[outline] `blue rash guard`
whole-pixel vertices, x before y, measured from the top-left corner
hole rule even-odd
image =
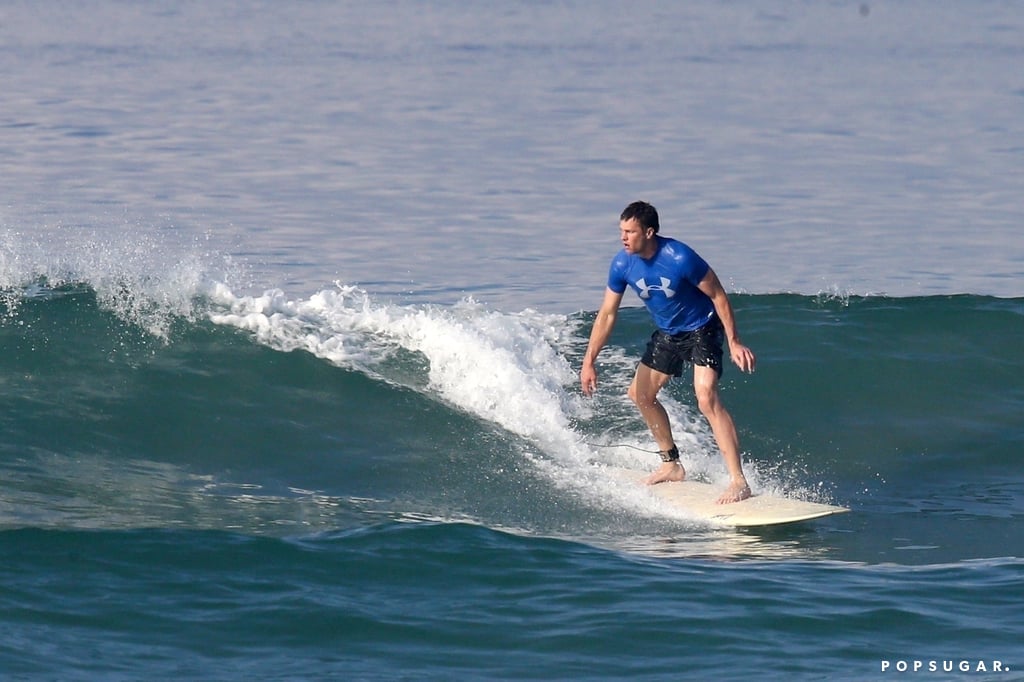
[[[627,285],[634,289],[652,316],[657,327],[667,333],[674,335],[702,328],[715,314],[712,300],[697,287],[711,267],[692,248],[675,239],[657,236],[658,250],[651,260],[646,260],[637,255],[630,255],[624,249],[613,258],[608,277],[608,288],[617,293],[624,293]]]

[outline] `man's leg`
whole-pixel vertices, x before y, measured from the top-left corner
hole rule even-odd
[[[675,446],[668,415],[662,404],[657,399],[657,393],[671,380],[671,375],[660,372],[640,363],[628,391],[628,395],[638,408],[660,450],[665,451],[672,450]],[[685,479],[685,471],[678,461],[666,462],[647,479],[648,485],[668,481],[680,481]]]
[[[720,399],[718,388],[718,374],[712,367],[694,365],[694,386],[699,408],[709,423],[728,470],[731,481],[729,487],[718,500],[720,504],[734,502],[750,497],[751,492],[743,473],[737,432],[731,416]]]

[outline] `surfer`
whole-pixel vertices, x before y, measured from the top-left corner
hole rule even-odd
[[[723,369],[723,339],[728,340],[731,359],[743,372],[754,372],[756,360],[754,353],[740,342],[731,305],[718,276],[697,253],[684,243],[658,234],[660,228],[657,210],[647,202],[633,202],[620,215],[620,235],[623,248],[612,260],[603,302],[597,314],[581,368],[581,384],[584,395],[592,395],[597,387],[596,357],[610,338],[627,285],[634,289],[647,308],[657,327],[638,366],[627,394],[637,406],[658,445],[662,465],[645,481],[649,484],[684,480],[686,473],[680,462],[667,412],[656,397],[673,376],[680,377],[687,361],[693,365],[693,382],[699,408],[710,425],[730,475],[730,484],[717,501],[721,504],[735,502],[752,496],[743,472],[735,423],[719,397],[719,382]]]

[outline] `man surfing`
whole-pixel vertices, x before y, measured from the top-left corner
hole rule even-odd
[[[686,473],[679,461],[679,453],[672,435],[668,414],[656,396],[673,376],[680,377],[685,363],[692,363],[694,387],[700,412],[707,418],[730,475],[730,485],[716,501],[720,504],[736,502],[752,496],[742,469],[738,438],[734,422],[719,397],[718,385],[722,373],[723,340],[728,339],[731,360],[744,372],[753,373],[757,361],[753,352],[740,342],[731,305],[718,276],[697,253],[684,243],[658,234],[660,228],[657,210],[647,202],[633,202],[620,215],[620,235],[623,248],[612,260],[604,299],[596,317],[581,368],[581,384],[584,394],[590,396],[597,390],[596,358],[611,336],[626,287],[632,287],[647,308],[657,327],[638,366],[627,395],[637,406],[658,446],[662,464],[645,482],[649,484],[684,480]]]

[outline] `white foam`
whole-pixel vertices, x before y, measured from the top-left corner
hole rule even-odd
[[[270,290],[258,296],[236,296],[225,286],[216,287],[210,295],[214,308],[209,314],[211,321],[252,331],[259,342],[283,351],[304,350],[340,366],[373,371],[398,348],[423,355],[429,362],[429,387],[446,401],[536,443],[573,443],[569,420],[580,408],[579,401],[565,388],[575,381],[575,373],[555,346],[569,324],[564,316],[546,315],[529,310],[518,313],[495,312],[469,299],[453,307],[411,307],[372,303],[367,295],[355,287],[338,284],[336,289],[322,291],[305,300],[292,300],[279,290]]]

